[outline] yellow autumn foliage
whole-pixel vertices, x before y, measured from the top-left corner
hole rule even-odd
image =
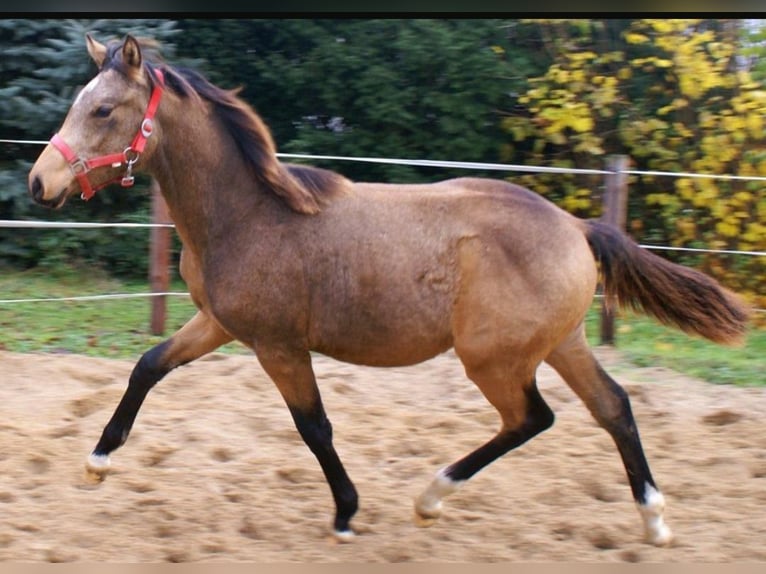
[[[530,88],[520,99],[533,117],[513,117],[503,122],[515,142],[529,142],[528,164],[604,168],[605,153],[629,154],[636,170],[766,177],[766,90],[745,71],[731,65],[738,51],[731,34],[723,34],[698,19],[633,19],[622,37],[624,47],[601,54],[584,38],[580,44],[571,37],[565,48],[559,44],[554,63],[545,75],[530,80]],[[667,178],[631,176],[629,186],[631,228],[675,246],[766,252],[766,182],[689,177]],[[766,309],[766,257],[720,254],[681,254],[668,255],[708,272],[736,291],[744,293],[755,305]],[[603,183],[592,176],[535,175],[516,178],[556,200],[563,208],[579,215],[598,216],[601,205],[594,193]],[[556,26],[566,25],[561,21],[536,20],[536,25],[552,27],[550,37],[557,37]]]

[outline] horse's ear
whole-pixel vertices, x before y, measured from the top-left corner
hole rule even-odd
[[[87,51],[96,64],[100,70],[106,58],[107,52],[106,46],[95,40],[90,34],[86,34]]]
[[[141,68],[142,60],[141,50],[138,41],[132,36],[128,34],[125,39],[122,50],[123,62],[126,66],[136,69]]]

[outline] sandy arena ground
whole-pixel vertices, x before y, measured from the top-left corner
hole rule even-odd
[[[253,357],[213,354],[168,375],[149,395],[127,444],[112,456],[114,472],[96,488],[84,481],[84,461],[121,396],[133,363],[68,355],[28,355],[0,352],[0,561],[114,561],[381,562],[458,561],[721,562],[766,560],[766,389],[714,386],[665,370],[626,367],[615,350],[598,349],[603,365],[628,389],[650,464],[667,501],[666,519],[677,537],[672,548],[655,548],[642,542],[642,527],[615,446],[565,384],[545,365],[539,372],[539,386],[558,419],[553,428],[485,469],[445,502],[445,516],[431,528],[417,528],[412,521],[412,501],[436,471],[485,441],[497,430],[497,416],[464,375],[452,353],[414,367],[395,369],[359,368],[317,356],[315,366],[327,410],[335,430],[335,444],[360,494],[360,510],[354,522],[359,535],[351,544],[337,544],[328,536],[333,502],[318,465],[299,437],[280,397]]]

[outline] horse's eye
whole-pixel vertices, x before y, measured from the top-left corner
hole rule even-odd
[[[111,113],[113,109],[112,106],[102,105],[97,108],[93,113],[94,117],[104,118],[108,118]]]

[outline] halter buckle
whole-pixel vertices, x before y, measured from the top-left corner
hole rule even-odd
[[[70,163],[70,167],[74,175],[78,176],[86,174],[89,170],[85,160],[81,159],[82,158],[77,158]]]

